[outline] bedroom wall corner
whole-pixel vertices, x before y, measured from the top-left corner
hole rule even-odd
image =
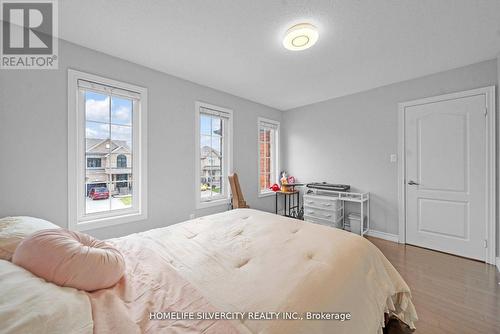
[[[238,172],[245,197],[251,208],[274,212],[274,199],[258,197],[257,144],[257,118],[262,117],[281,121],[281,114],[279,110],[179,78],[90,49],[60,39],[59,44],[59,70],[3,70],[0,76],[0,182],[4,191],[0,196],[0,216],[26,215],[43,218],[63,227],[67,227],[68,182],[67,69],[70,68],[148,88],[148,220],[86,231],[97,238],[109,238],[169,225],[189,219],[191,212],[198,216],[228,210],[226,205],[196,211],[194,189],[195,169],[195,101],[202,101],[234,110],[234,151],[233,168]]]
[[[284,168],[303,182],[323,181],[350,184],[355,190],[371,192],[371,229],[391,235],[398,235],[398,229],[397,164],[390,161],[390,154],[397,154],[397,121],[398,103],[411,100],[495,85],[500,80],[499,59],[492,59],[486,61],[394,84],[293,109],[283,112]]]

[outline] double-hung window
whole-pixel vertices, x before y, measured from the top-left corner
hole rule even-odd
[[[258,154],[259,160],[258,169],[259,195],[264,196],[273,193],[269,188],[275,183],[278,183],[279,177],[279,130],[280,126],[279,122],[262,118],[258,118]]]
[[[199,102],[196,102],[196,159],[197,163],[196,170],[195,190],[196,196],[196,204],[198,208],[213,206],[228,203],[230,194],[228,187],[229,186],[228,177],[232,163],[232,119],[233,115],[231,110]]]
[[[68,109],[69,203],[69,228],[84,230],[139,220],[146,218],[146,162],[146,106],[147,90],[144,88],[76,71],[68,70]]]

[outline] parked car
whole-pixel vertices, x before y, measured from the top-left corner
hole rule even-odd
[[[109,192],[107,188],[105,187],[100,187],[96,188],[92,188],[90,192],[89,191],[89,196],[92,200],[101,199],[108,199],[109,197]]]

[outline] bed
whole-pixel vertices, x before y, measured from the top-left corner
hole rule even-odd
[[[238,209],[124,237],[108,240],[124,254],[127,272],[115,287],[87,293],[70,288],[64,288],[48,283],[7,261],[0,261],[0,332],[14,333],[31,331],[53,333],[107,333],[111,332],[134,333],[352,333],[382,333],[387,315],[394,316],[412,328],[417,318],[408,286],[394,268],[376,247],[364,238],[344,231],[249,209]]]

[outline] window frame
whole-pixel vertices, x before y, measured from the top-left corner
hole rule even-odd
[[[127,158],[125,154],[119,154],[118,156],[117,154],[116,168],[127,168],[128,164]],[[134,150],[132,153],[133,154]],[[123,164],[124,162],[124,166]]]
[[[260,159],[261,155],[260,140],[260,131],[264,123],[275,125],[274,144],[271,148],[271,175],[274,175],[275,179],[275,182],[271,179],[271,184],[278,183],[280,176],[279,177],[280,167],[280,122],[278,121],[261,117],[258,117],[257,126],[257,187],[258,197],[265,197],[273,195],[275,193],[269,189],[262,191],[260,188],[261,163]]]
[[[147,219],[147,119],[148,93],[147,88],[68,68],[68,229],[82,231],[135,222]],[[105,86],[117,91],[123,90],[138,94],[139,103],[134,103],[132,119],[132,150],[134,158],[132,160],[132,170],[134,174],[133,197],[133,204],[131,208],[121,209],[96,213],[85,214],[85,181],[86,160],[85,141],[85,115],[83,104],[85,103],[79,88],[78,80],[82,80]]]
[[[94,157],[86,157],[87,162],[87,166],[86,168],[91,170],[94,169],[102,169],[102,158]],[[99,166],[89,166],[89,160],[92,159],[98,161],[99,161]]]
[[[233,110],[199,101],[195,101],[195,106],[195,201],[196,209],[200,209],[230,204],[231,199],[231,192],[228,177],[232,172],[233,160]],[[200,131],[200,115],[203,113],[201,108],[209,110],[214,115],[222,115],[227,116],[227,124],[225,130],[225,136],[224,145],[226,149],[226,154],[223,153],[222,173],[221,177],[223,181],[225,192],[224,197],[209,201],[202,201],[200,187],[201,174],[200,167],[200,153],[201,155],[200,142],[201,138]]]

